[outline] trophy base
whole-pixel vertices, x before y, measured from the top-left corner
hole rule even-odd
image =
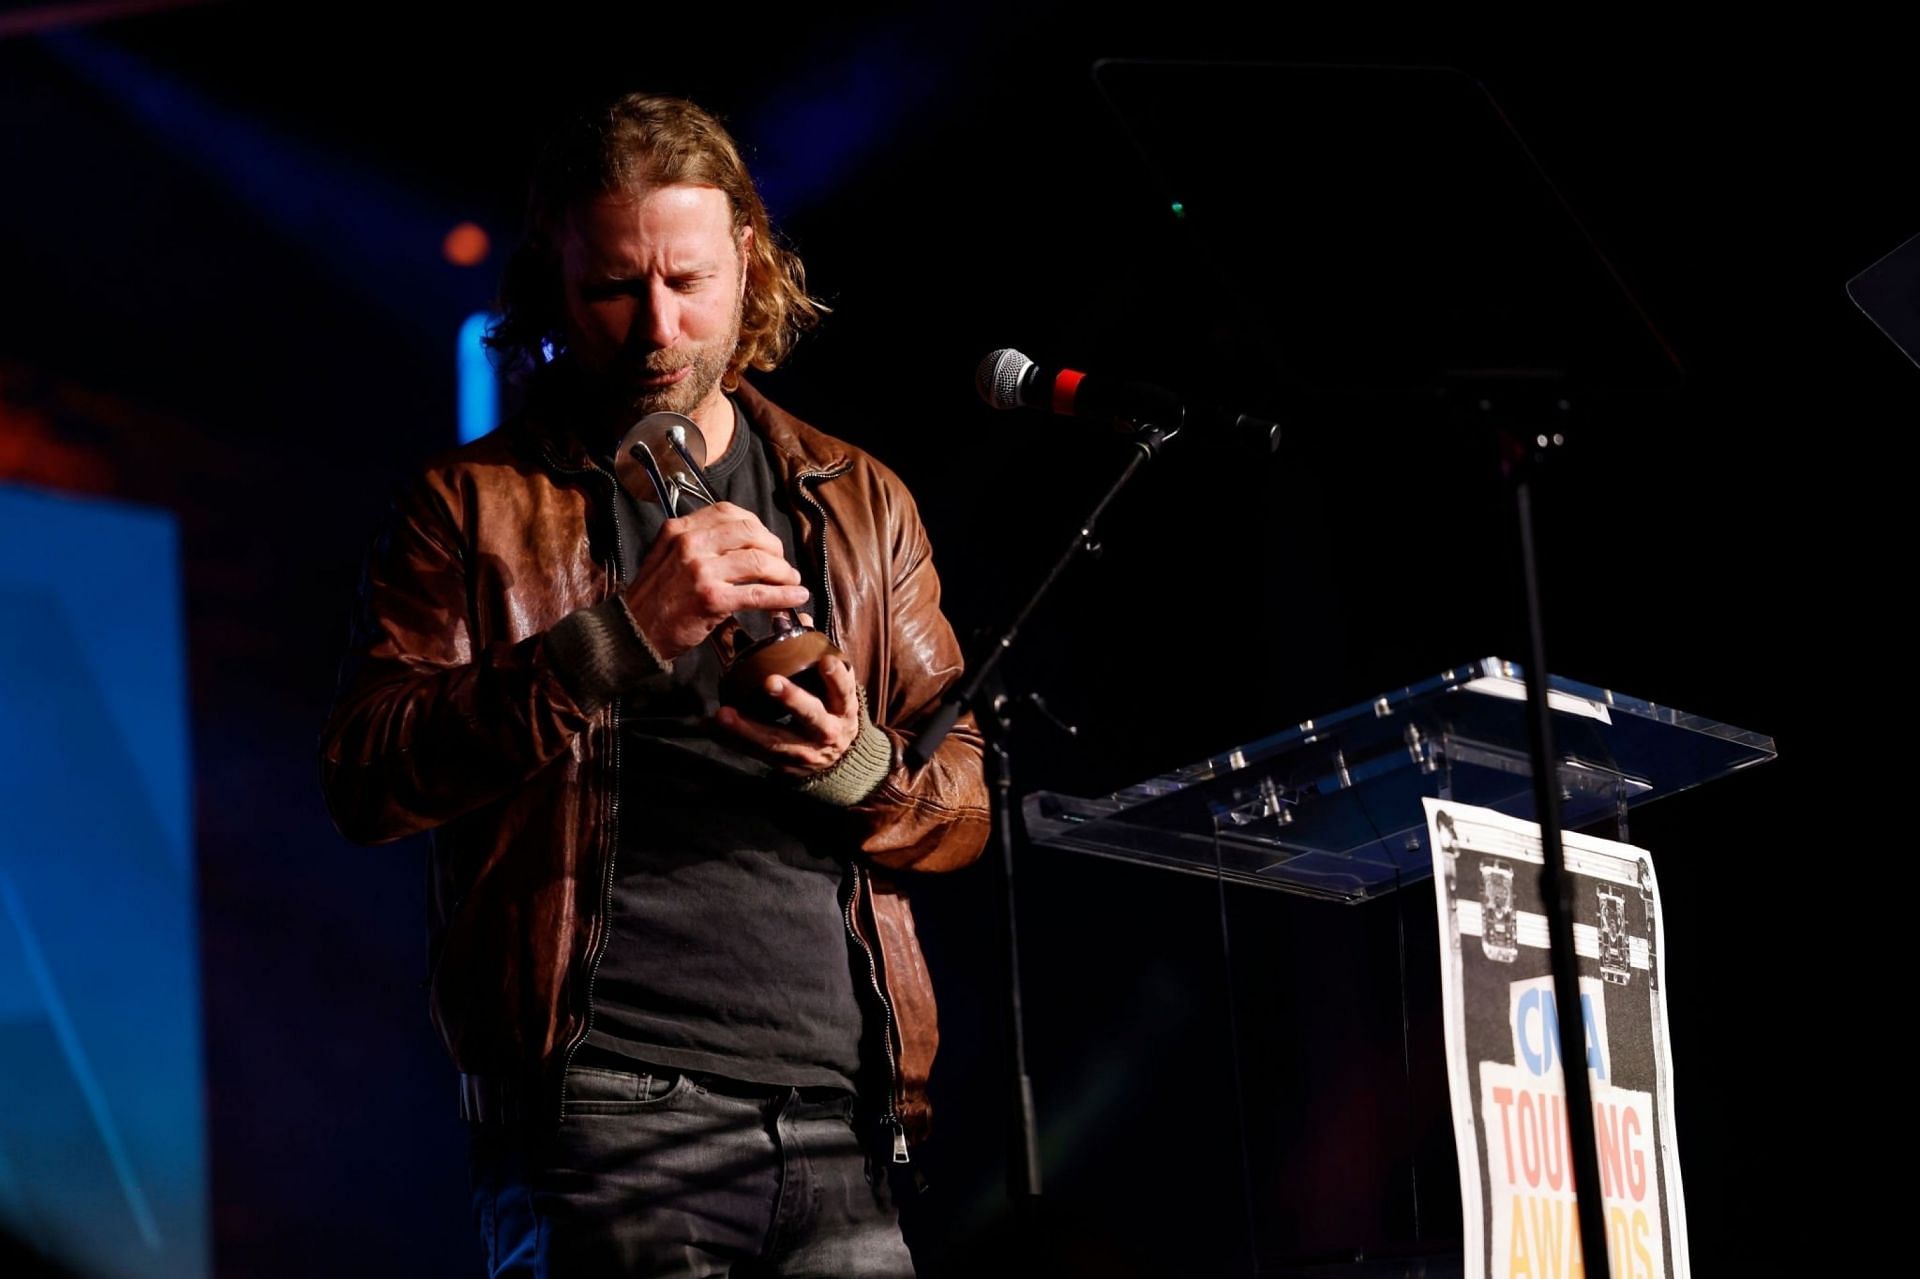
[[[765,682],[770,675],[784,677],[824,701],[826,696],[825,680],[818,663],[827,656],[840,656],[840,652],[822,630],[799,628],[772,635],[738,651],[720,681],[719,702],[749,718],[776,725],[791,718],[792,713],[784,704],[764,692]]]

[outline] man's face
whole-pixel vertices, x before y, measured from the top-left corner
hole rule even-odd
[[[729,201],[719,188],[671,184],[632,194],[608,194],[573,212],[562,238],[560,258],[567,306],[570,348],[582,368],[598,380],[617,402],[640,413],[672,411],[689,415],[720,393],[719,385],[738,343],[742,312],[744,255],[752,228],[734,232]]]

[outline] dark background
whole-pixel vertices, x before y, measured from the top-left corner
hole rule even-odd
[[[1843,282],[1920,229],[1909,160],[1917,111],[1887,32],[1868,25],[1679,24],[1667,13],[1442,22],[1389,15],[1240,17],[1197,3],[1136,20],[1046,3],[882,9],[405,11],[364,5],[181,5],[89,23],[76,6],[9,7],[0,23],[0,477],[168,507],[181,520],[186,572],[215,1252],[220,1275],[474,1274],[452,1074],[425,1020],[424,841],[366,850],[341,842],[323,813],[313,760],[362,551],[395,484],[454,439],[453,333],[492,294],[537,138],[569,104],[608,88],[680,91],[726,117],[833,316],[764,387],[778,402],[888,460],[917,493],[962,636],[1003,617],[1123,455],[1095,429],[992,415],[971,396],[972,364],[992,347],[1233,393],[1288,422],[1288,445],[1270,462],[1201,442],[1155,470],[1109,524],[1105,550],[1039,619],[1012,672],[1084,729],[1077,746],[1030,732],[1020,782],[1092,794],[1491,653],[1516,656],[1509,526],[1482,450],[1445,420],[1343,398],[1248,333],[1246,300],[1208,274],[1089,77],[1103,56],[1457,67],[1486,85],[1684,370],[1582,422],[1544,524],[1554,670],[1776,737],[1780,761],[1643,811],[1632,834],[1661,860],[1681,1148],[1694,1253],[1706,1275],[1829,1252],[1836,1223],[1889,1221],[1883,1197],[1852,1179],[1851,1132],[1897,1132],[1905,1107],[1818,1076],[1890,1065],[1887,927],[1906,898],[1872,772],[1876,724],[1899,713],[1896,627],[1911,524],[1898,499],[1920,373],[1851,306]],[[1208,883],[1036,849],[1022,863],[1029,1029],[1050,1197],[1043,1270],[1084,1275],[1217,1275],[1353,1256],[1442,1251],[1460,1235],[1426,889],[1356,909],[1229,891],[1245,1113],[1233,1095],[1214,888]],[[920,886],[916,900],[944,1011],[938,1125],[913,1226],[926,1274],[977,1274],[1008,1265],[992,876],[980,870]],[[1311,206],[1282,153],[1252,150],[1241,189]],[[479,268],[444,263],[440,237],[471,218],[495,243]],[[1322,303],[1262,295],[1259,308],[1310,334]],[[1242,1135],[1253,1172],[1251,1233],[1240,1190]]]

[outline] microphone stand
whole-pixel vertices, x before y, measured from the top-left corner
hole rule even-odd
[[[1566,436],[1554,418],[1569,418],[1575,405],[1563,395],[1556,395],[1549,410],[1544,396],[1482,383],[1473,398],[1484,420],[1490,419],[1499,445],[1501,470],[1509,485],[1518,536],[1527,643],[1525,677],[1531,772],[1543,859],[1541,890],[1549,934],[1549,953],[1566,1098],[1566,1114],[1583,1270],[1590,1277],[1611,1274],[1603,1196],[1574,929],[1577,907],[1574,882],[1566,869],[1560,807],[1561,789],[1553,742],[1538,551],[1534,521],[1534,496],[1554,453],[1566,447]]]
[[[911,769],[925,766],[963,713],[972,708],[988,744],[984,762],[992,797],[992,821],[999,850],[1004,887],[1008,986],[1006,1006],[1009,1053],[1009,1193],[1021,1215],[1030,1215],[1043,1191],[1032,1084],[1027,1071],[1016,921],[1014,854],[1017,810],[1014,804],[1010,742],[1014,699],[998,689],[996,674],[1001,659],[1010,651],[1024,625],[1077,558],[1096,551],[1095,527],[1107,508],[1178,431],[1142,423],[1132,436],[1133,449],[1127,465],[1079,526],[1061,554],[1001,634],[985,647],[904,753]]]

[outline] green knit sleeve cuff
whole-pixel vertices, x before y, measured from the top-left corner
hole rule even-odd
[[[863,698],[860,707],[860,728],[855,740],[846,753],[831,767],[809,778],[798,787],[801,792],[834,806],[848,807],[862,802],[878,789],[892,768],[893,754],[891,739],[870,720]]]
[[[615,698],[636,692],[648,681],[670,676],[673,668],[649,644],[635,622],[622,597],[617,594],[600,603],[574,611],[549,629],[547,640],[561,678],[582,708],[591,713]]]

